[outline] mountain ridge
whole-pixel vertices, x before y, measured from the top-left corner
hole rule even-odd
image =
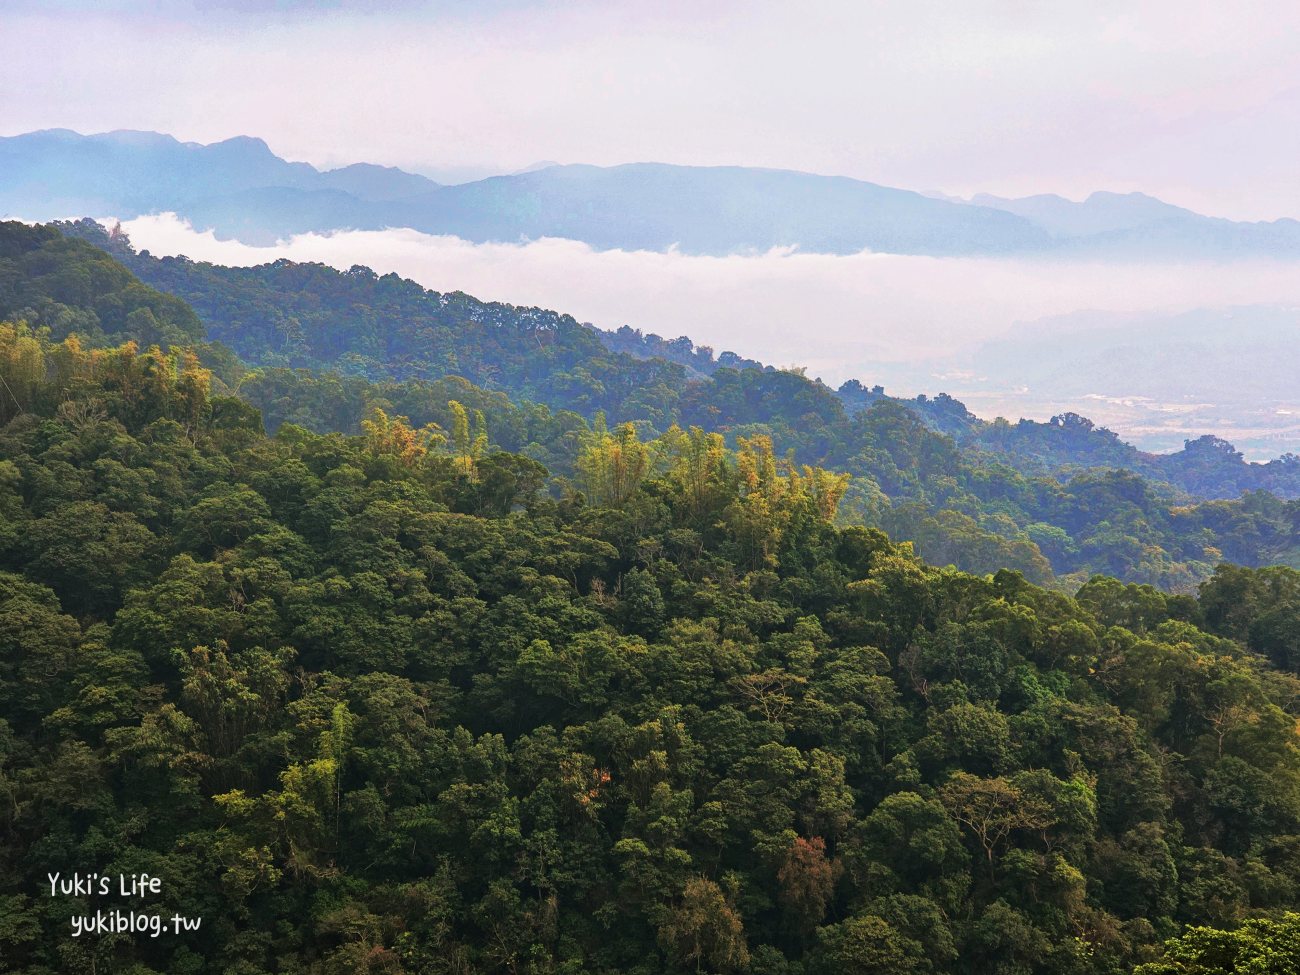
[[[520,171],[448,186],[396,168],[361,162],[327,171],[281,158],[259,137],[239,136],[203,146],[154,132],[127,130],[89,135],[58,129],[0,138],[0,212],[35,220],[74,218],[90,213],[123,218],[172,211],[199,229],[252,244],[269,244],[294,234],[401,227],[483,243],[565,237],[599,249],[652,250],[716,256],[784,248],[836,255],[871,251],[938,256],[1004,256],[1115,259],[1227,259],[1256,256],[1300,258],[1300,222],[1289,219],[1250,223],[1205,216],[1146,195],[1097,191],[1080,203],[1050,194],[1012,200],[980,193],[966,202],[847,177],[743,166],[685,166],[662,163],[535,165]]]

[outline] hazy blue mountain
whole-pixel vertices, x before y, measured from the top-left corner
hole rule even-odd
[[[0,139],[0,214],[39,219],[90,215],[127,217],[174,210],[201,230],[260,244],[305,231],[402,227],[481,242],[563,237],[599,248],[646,249],[717,255],[785,247],[839,255],[867,250],[926,255],[1053,255],[1132,259],[1261,256],[1300,257],[1300,222],[1245,223],[1209,218],[1140,194],[1095,193],[1080,204],[1053,195],[1011,200],[984,195],[962,202],[847,178],[743,167],[697,167],[644,163],[607,167],[540,163],[520,172],[446,186],[401,170],[361,163],[327,172],[277,157],[261,139],[240,137],[204,146],[149,132],[114,132],[85,137],[63,129]]]
[[[439,185],[430,180],[392,168],[361,164],[322,173],[309,164],[289,162],[275,155],[263,140],[243,136],[208,145],[181,142],[170,136],[151,132],[119,131],[87,136],[59,128],[0,139],[0,213],[42,220],[74,213],[129,217],[172,209],[187,216],[200,202],[233,198],[252,190],[335,191],[336,215],[324,210],[320,219],[330,222],[348,214],[350,201],[380,202],[429,191]]]
[[[230,193],[261,186],[306,187],[320,176],[312,166],[280,160],[261,140],[241,137],[205,146],[182,143],[169,136],[143,132],[123,131],[85,136],[66,130],[48,130],[0,140],[0,210],[33,219],[62,215],[69,212],[110,214],[123,217],[180,207],[209,195]]]
[[[1139,192],[1123,194],[1100,191],[1077,203],[1052,193],[1011,200],[981,193],[970,199],[972,205],[1002,210],[1025,218],[1049,233],[1057,242],[1056,250],[1067,255],[1094,253],[1112,257],[1194,256],[1215,257],[1257,255],[1300,256],[1300,222],[1288,218],[1270,222],[1239,222],[1204,216]]]
[[[912,192],[840,177],[741,167],[692,167],[645,163],[604,168],[584,165],[557,166],[450,187],[388,207],[387,223],[479,241],[557,236],[585,241],[595,247],[662,250],[675,245],[684,252],[714,254],[792,246],[815,252],[848,253],[867,249],[904,253],[956,254],[1016,251],[1043,245],[1047,235],[1027,221],[999,211],[937,201]]]
[[[664,249],[675,245],[689,253],[722,253],[787,246],[822,252],[847,253],[865,249],[924,254],[1007,253],[1041,248],[1050,242],[1048,235],[1025,219],[999,210],[934,200],[912,192],[839,177],[738,167],[688,167],[640,163],[615,167],[539,164],[521,172],[448,187],[399,170],[362,164],[322,173],[310,165],[280,160],[261,140],[242,137],[203,147],[154,133],[116,132],[84,137],[64,129],[0,139],[0,211],[33,219],[91,214],[124,217],[173,209],[198,227],[254,243],[267,243],[296,232],[401,226],[483,242],[558,236],[581,240],[599,248]]]
[[[992,209],[936,201],[911,192],[843,178],[737,167],[686,167],[657,164],[633,164],[608,168],[580,165],[557,166],[435,189],[410,198],[378,203],[337,198],[332,205],[319,192],[294,186],[201,199],[188,204],[183,213],[200,229],[214,229],[219,235],[261,244],[306,230],[410,228],[427,233],[453,235],[478,243],[559,237],[580,240],[598,249],[663,250],[673,247],[690,254],[724,254],[796,246],[808,251],[844,254],[868,249],[898,253],[945,255],[1024,252],[1050,245],[1049,235],[1024,219]]]
[[[215,229],[220,237],[239,240],[256,245],[269,245],[295,234],[341,229],[379,229],[387,225],[376,214],[377,204],[338,189],[303,189],[271,186],[251,188],[232,193],[207,197],[187,204],[179,212],[198,229]]]
[[[561,165],[558,161],[550,160],[543,160],[513,171],[517,174],[532,172]]]
[[[358,163],[321,173],[320,184],[325,187],[345,192],[365,201],[388,201],[406,198],[434,189],[438,184],[426,177],[406,172],[397,168],[364,163]]]
[[[999,197],[988,194],[977,194],[969,200],[972,204],[1006,211],[1028,219],[1057,237],[1079,237],[1131,230],[1171,221],[1206,219],[1191,211],[1177,207],[1142,193],[1119,194],[1108,192],[1095,192],[1082,202],[1076,202],[1054,194],[1045,194],[1013,199]]]

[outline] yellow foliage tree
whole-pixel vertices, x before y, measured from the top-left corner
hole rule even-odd
[[[634,425],[630,423],[623,424],[613,433],[608,432],[602,412],[596,418],[593,428],[583,439],[576,466],[585,494],[594,505],[617,506],[623,504],[643,482],[653,466],[653,452],[651,446],[640,441]]]
[[[395,457],[402,464],[412,467],[417,465],[426,457],[430,450],[445,442],[445,436],[437,425],[430,423],[417,430],[411,426],[409,419],[403,416],[390,416],[379,407],[373,407],[369,415],[361,424],[363,432],[372,450],[379,454]]]
[[[0,386],[0,419],[7,420],[30,409],[39,386],[46,378],[46,359],[43,345],[26,324],[20,323],[0,323]]]
[[[697,426],[692,426],[687,433],[674,424],[660,439],[661,450],[668,459],[668,478],[680,491],[690,516],[697,518],[709,508],[712,498],[725,487],[725,475],[728,468],[728,454],[722,434],[707,433]]]
[[[473,480],[477,480],[477,463],[486,451],[488,444],[485,419],[481,411],[474,411],[474,428],[472,434],[468,411],[460,402],[453,400],[448,403],[453,415],[453,426],[451,442],[455,467],[463,476]]]
[[[758,435],[748,438],[737,438],[736,464],[739,483],[737,497],[727,509],[725,519],[740,542],[748,548],[751,562],[758,565],[775,564],[777,550],[786,530],[797,514],[806,512],[825,522],[832,522],[849,482],[849,476],[807,466],[798,469],[789,461],[777,460],[770,436]]]

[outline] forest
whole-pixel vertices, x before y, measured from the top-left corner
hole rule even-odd
[[[311,368],[291,360],[260,365],[231,325],[138,279],[107,252],[52,229],[0,224],[0,970],[25,974],[752,975],[1233,975],[1296,972],[1300,956],[1300,570],[1267,564],[1273,552],[1295,551],[1296,503],[1259,489],[1238,499],[1196,499],[1131,469],[1021,473],[888,398],[850,415],[834,394],[791,372],[703,363],[681,384],[683,363],[583,345],[591,331],[500,305],[496,320],[463,295],[407,374]],[[45,877],[77,871],[162,877],[161,893],[134,903],[147,910],[202,919],[181,934],[70,937],[72,922],[116,901],[43,889]],[[342,275],[315,266],[241,272],[303,277],[299,301],[357,282],[408,296],[410,285],[358,270]],[[1140,577],[1141,556],[1197,568],[1163,589]],[[663,413],[628,418],[639,381],[664,376],[637,408]],[[580,376],[555,405],[545,402],[551,378]],[[1019,542],[1008,527],[1029,514],[1043,517]],[[268,312],[242,318],[248,336],[262,335]],[[1124,535],[1166,554],[1133,556]],[[856,443],[857,465],[833,463]],[[1023,544],[1025,567],[1002,557]]]
[[[156,342],[155,327],[114,318],[116,291],[94,300],[89,293],[108,265],[188,304],[168,327],[204,337],[200,355],[223,384],[262,411],[270,430],[287,421],[318,432],[357,432],[372,406],[407,417],[417,425],[449,422],[446,403],[453,398],[484,411],[493,446],[535,458],[557,475],[572,475],[580,429],[588,429],[601,412],[611,426],[633,421],[644,436],[657,436],[675,424],[722,433],[733,448],[739,436],[768,435],[781,456],[853,475],[842,509],[845,523],[866,524],[910,541],[927,561],[981,574],[1012,567],[1034,582],[1073,592],[1095,573],[1190,593],[1224,560],[1256,567],[1300,563],[1300,459],[1288,455],[1266,464],[1249,464],[1226,442],[1205,436],[1172,455],[1143,454],[1081,417],[1066,413],[1049,423],[981,421],[945,394],[903,401],[854,381],[835,390],[795,372],[776,370],[737,356],[632,331],[602,332],[555,312],[479,301],[464,294],[437,294],[395,275],[282,262],[251,268],[232,268],[137,253],[122,235],[83,221],[45,230],[50,239],[15,258],[15,273],[44,261],[40,276],[26,276],[24,290],[0,294],[0,313],[49,326],[54,337],[89,328],[60,302],[62,279],[81,279],[73,304],[107,303],[99,332],[115,341]]]

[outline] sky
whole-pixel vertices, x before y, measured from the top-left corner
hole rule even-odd
[[[1096,189],[1141,190],[1202,212],[1239,219],[1300,218],[1300,182],[1293,173],[1300,150],[1300,5],[1283,2],[970,0],[800,2],[781,0],[635,0],[379,2],[7,0],[0,9],[0,135],[61,126],[85,132],[137,127],[205,143],[241,134],[261,136],[282,156],[328,166],[366,160],[437,174],[512,171],[542,160],[612,164],[634,161],[759,165],[844,175],[925,191],[1019,195],[1053,191],[1077,199]]]

